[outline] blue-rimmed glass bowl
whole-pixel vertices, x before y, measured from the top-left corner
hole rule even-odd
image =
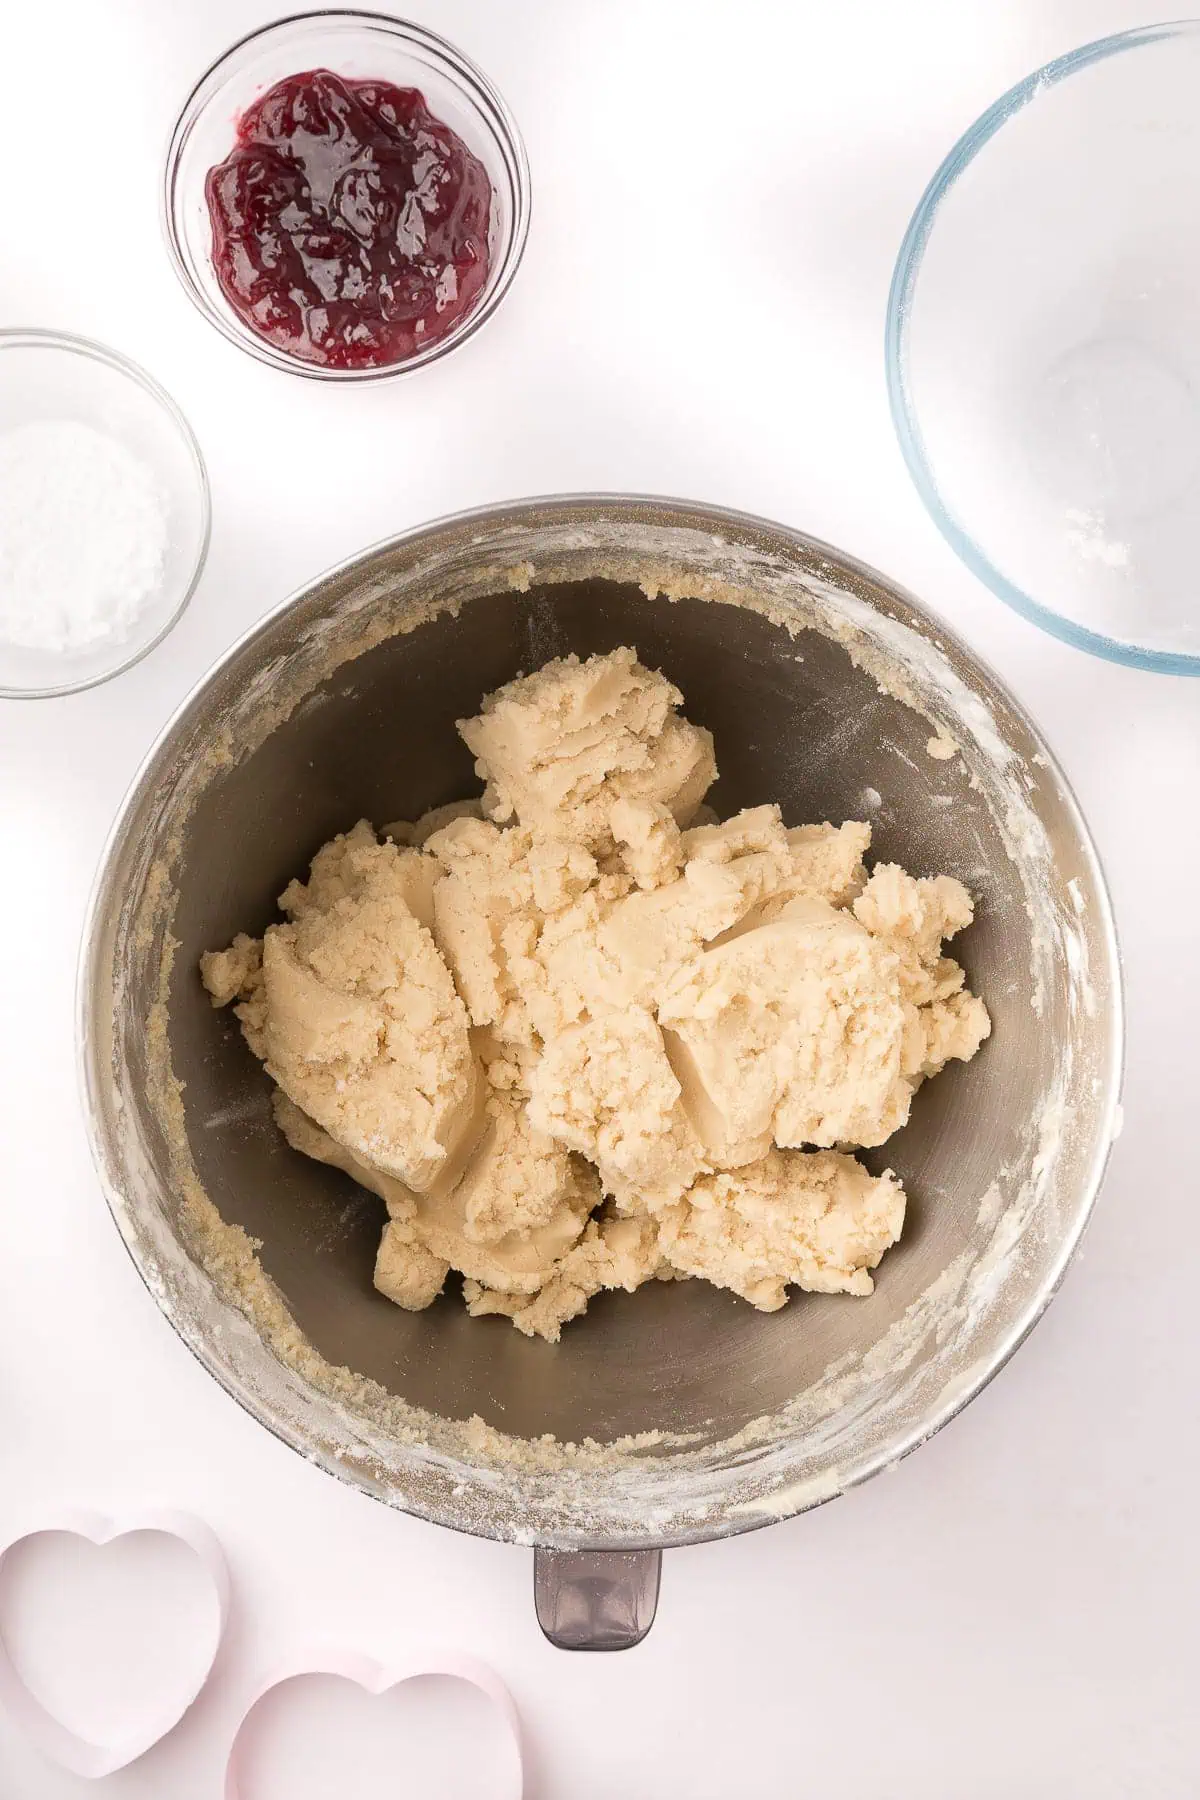
[[[1200,673],[1200,20],[1137,29],[1091,43],[1047,65],[1002,96],[962,137],[933,176],[909,225],[893,275],[886,330],[887,373],[893,418],[910,472],[935,523],[968,566],[1023,615],[1065,641],[1110,659],[1166,672]]]

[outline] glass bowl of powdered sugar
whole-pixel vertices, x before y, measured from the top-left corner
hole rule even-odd
[[[0,695],[25,698],[59,695],[96,685],[134,664],[162,639],[182,613],[199,579],[209,540],[210,500],[203,460],[191,429],[169,396],[140,367],[100,344],[69,335],[35,330],[0,330]]]

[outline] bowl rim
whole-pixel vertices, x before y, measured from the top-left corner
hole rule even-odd
[[[912,308],[923,261],[941,206],[951,188],[1004,125],[1031,102],[1076,73],[1122,53],[1181,36],[1200,35],[1200,19],[1183,19],[1136,27],[1091,41],[1046,63],[1002,94],[958,139],[930,179],[909,222],[895,262],[887,302],[884,337],[886,381],[893,424],[908,471],[931,519],[963,563],[1018,614],[1063,642],[1114,663],[1161,673],[1200,677],[1200,654],[1151,648],[1087,628],[1047,607],[1006,576],[982,549],[943,498],[924,441],[909,378],[908,351]]]
[[[482,68],[460,48],[435,32],[408,19],[363,8],[326,7],[288,14],[244,34],[212,61],[188,91],[172,126],[164,159],[160,201],[160,222],[171,264],[185,293],[202,317],[235,346],[278,371],[314,381],[367,385],[414,374],[463,345],[494,315],[511,288],[525,252],[532,210],[530,163],[522,135],[510,107]],[[305,362],[276,348],[245,326],[228,305],[217,306],[194,279],[177,222],[180,160],[191,130],[219,92],[225,76],[251,47],[272,38],[284,38],[297,27],[318,27],[324,23],[334,30],[359,26],[429,51],[445,75],[489,122],[499,142],[511,190],[511,224],[503,240],[498,274],[492,287],[447,335],[416,355],[394,363],[358,369],[336,369]]]
[[[159,406],[173,424],[190,457],[200,506],[200,535],[191,574],[175,606],[155,635],[112,666],[81,679],[42,686],[13,686],[0,680],[0,698],[29,700],[60,697],[98,687],[129,670],[154,650],[177,624],[192,599],[204,569],[211,540],[212,518],[211,490],[204,457],[192,427],[176,401],[144,367],[125,354],[97,340],[77,334],[33,326],[0,328],[0,353],[15,349],[47,350],[76,355],[106,366],[140,386]]]
[[[988,663],[901,585],[854,556],[790,526],[745,511],[665,496],[597,491],[521,497],[448,514],[381,538],[308,579],[257,619],[201,674],[162,726],[134,772],[101,848],[84,913],[75,984],[76,1078],[92,1159],[107,1206],[130,1259],[170,1328],[225,1393],[265,1430],[344,1484],[427,1521],[476,1536],[511,1542],[504,1532],[472,1519],[454,1520],[409,1494],[402,1500],[372,1489],[330,1454],[312,1452],[301,1430],[241,1389],[202,1333],[193,1330],[149,1279],[125,1217],[121,1188],[107,1163],[97,1079],[103,1052],[93,998],[103,958],[106,890],[148,777],[192,709],[223,671],[312,591],[397,547],[417,548],[423,540],[450,527],[483,529],[539,512],[559,519],[589,512],[683,516],[718,532],[734,527],[775,534],[875,584],[936,631],[940,647],[963,655],[1036,740],[1096,884],[1098,926],[1112,980],[1108,1005],[1112,1028],[1103,1073],[1107,1088],[1104,1112],[1088,1155],[1075,1212],[1041,1281],[989,1356],[973,1365],[966,1378],[892,1442],[866,1455],[835,1489],[810,1491],[777,1513],[731,1512],[695,1531],[626,1533],[617,1540],[579,1537],[569,1548],[656,1550],[733,1536],[812,1510],[900,1462],[958,1415],[1001,1371],[1036,1326],[1059,1290],[1094,1211],[1119,1129],[1126,1056],[1126,1004],[1122,960],[1111,895],[1099,850],[1071,784],[1039,727]],[[529,1536],[531,1546],[564,1547],[552,1539]]]

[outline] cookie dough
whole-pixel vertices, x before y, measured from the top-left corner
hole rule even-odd
[[[506,685],[458,727],[484,784],[482,795],[376,831],[366,820],[325,846],[280,897],[281,922],[203,957],[200,972],[215,1006],[234,1005],[247,1043],[277,1084],[276,1120],[293,1149],[340,1168],[381,1197],[388,1211],[374,1277],[380,1292],[411,1311],[430,1305],[457,1270],[471,1316],[499,1315],[549,1341],[603,1289],[635,1289],[650,1280],[703,1278],[768,1311],[784,1305],[790,1288],[866,1295],[881,1256],[901,1235],[906,1197],[892,1173],[873,1177],[850,1152],[883,1143],[906,1121],[915,1089],[952,1059],[968,1061],[991,1030],[986,1008],[942,946],[972,921],[972,899],[953,877],[915,878],[891,863],[866,869],[871,828],[859,821],[785,827],[777,806],[754,806],[722,822],[702,802],[717,773],[711,735],[682,716],[680,691],[626,647],[582,661],[569,656]]]
[[[417,1190],[425,1190],[481,1129],[482,1085],[469,1040],[467,1012],[427,925],[433,885],[421,852],[378,843],[371,827],[363,823],[317,853],[306,885],[293,880],[278,901],[289,922],[270,928],[259,947],[240,937],[229,953],[202,961],[201,974],[215,999],[227,994],[236,971],[242,998],[237,1010],[250,1045],[284,1093],[337,1143],[356,1157]]]
[[[486,697],[479,717],[459,723],[460,734],[476,759],[476,771],[485,783],[482,805],[486,816],[501,823],[514,819],[545,836],[567,836],[594,849],[613,844],[613,804],[624,799],[659,802],[682,824],[688,821],[717,776],[711,734],[677,715],[683,694],[661,675],[640,665],[634,650],[623,647],[606,656],[560,659]]]
[[[830,1152],[800,1156],[772,1150],[759,1160],[740,1169],[703,1175],[691,1186],[686,1202],[668,1210],[659,1221],[659,1246],[677,1270],[737,1292],[761,1310],[776,1310],[786,1303],[789,1282],[809,1291],[869,1294],[873,1286],[870,1274],[886,1249],[900,1237],[906,1200],[898,1180],[889,1172],[876,1180],[853,1158]]]

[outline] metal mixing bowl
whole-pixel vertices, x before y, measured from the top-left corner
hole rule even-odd
[[[253,1415],[315,1462],[394,1505],[455,1528],[539,1546],[538,1612],[559,1643],[634,1642],[652,1616],[657,1561],[634,1553],[725,1535],[801,1511],[884,1468],[928,1437],[982,1387],[1032,1327],[1057,1285],[1087,1219],[1113,1136],[1123,1043],[1119,969],[1110,910],[1095,852],[1071,795],[1033,725],[967,650],[881,577],[825,546],[762,520],[674,502],[587,497],[517,503],[439,522],[372,549],[318,580],[252,630],[197,687],[148,757],[117,822],[97,882],[80,981],[84,1079],[95,1153],[118,1227],[161,1308],[204,1364]],[[339,1173],[291,1153],[270,1120],[268,1080],[197,980],[199,953],[272,921],[276,896],[326,839],[363,816],[382,824],[477,790],[470,758],[453,729],[489,689],[559,653],[604,651],[626,642],[682,687],[689,716],[714,730],[722,778],[711,796],[720,811],[778,799],[788,822],[869,817],[875,858],[960,876],[980,899],[977,922],[955,948],[993,1013],[994,1035],[972,1064],[954,1066],[918,1094],[910,1124],[868,1162],[897,1170],[911,1195],[904,1240],[883,1261],[872,1298],[801,1296],[771,1316],[698,1281],[601,1296],[556,1347],[522,1338],[503,1321],[471,1321],[453,1295],[416,1316],[396,1309],[371,1286],[382,1206]],[[260,1243],[264,1284],[242,1241],[214,1230],[210,1203]],[[960,747],[952,761],[928,754],[935,728]],[[513,1445],[542,1434],[587,1447]]]

